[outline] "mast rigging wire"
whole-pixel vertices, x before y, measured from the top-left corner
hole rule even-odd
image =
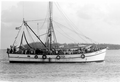
[[[71,24],[69,24],[70,20],[67,18],[67,16],[61,11],[61,9],[60,9],[61,7],[59,5],[55,4],[58,9],[63,15],[68,20],[67,23],[72,27],[73,30],[81,38],[76,31],[76,30],[74,30],[73,26],[71,26]],[[87,42],[84,40],[85,42]],[[68,22],[69,21],[69,22]]]
[[[70,40],[73,40],[71,41],[76,42],[76,40],[75,39],[71,39],[71,37],[64,32],[65,31],[61,30],[65,33],[63,34],[64,33],[60,33],[61,32],[56,29],[58,32],[64,36]],[[55,25],[57,26],[61,29],[57,24]],[[65,34],[66,34],[67,35],[63,35]],[[68,38],[68,36],[69,36],[69,37]]]
[[[65,27],[67,27],[67,29],[68,29],[76,34],[77,33],[73,30],[69,28],[68,27],[61,24],[55,21],[53,21]],[[83,41],[88,42],[86,41],[81,37],[80,37]]]
[[[33,49],[28,42],[25,35],[24,31],[23,30],[23,34],[26,42],[29,47]]]
[[[19,34],[21,30],[23,23],[22,23],[18,32],[16,37],[15,38],[14,42],[13,43],[13,47]]]
[[[22,32],[21,42],[20,43],[20,47],[22,44],[23,38],[23,34]]]
[[[31,35],[27,26],[26,25],[26,29],[29,35],[33,42],[35,42]]]
[[[65,18],[66,18],[68,21],[71,22],[69,25],[73,28],[72,26],[74,25],[76,28],[77,26],[65,15],[66,14],[61,11],[60,7],[61,8],[60,5],[56,2],[55,6],[56,5],[59,11],[64,15]],[[80,30],[81,34],[84,37],[92,42],[95,42],[96,43],[96,41],[94,41],[91,39],[83,34]],[[77,33],[77,31],[75,30],[79,37],[79,33]],[[72,24],[71,23],[72,23]],[[71,25],[70,24],[71,24]],[[71,26],[72,25],[72,26]],[[78,29],[79,30],[79,29]],[[98,42],[97,43],[98,43]]]
[[[27,21],[24,21],[24,25],[29,27],[29,28],[39,40],[47,50],[49,50],[46,46],[42,41],[36,34],[30,27],[26,22]]]
[[[38,19],[36,20],[26,20],[26,22],[33,22],[40,21],[44,21],[46,19]]]

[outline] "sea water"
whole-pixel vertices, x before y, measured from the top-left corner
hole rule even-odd
[[[0,50],[0,82],[35,82],[120,82],[120,50],[108,50],[105,58],[105,62],[99,63],[43,63],[45,64],[37,63],[38,64],[34,63],[28,64],[29,63],[23,64],[25,63],[9,63],[8,61],[8,57],[6,53],[6,50]]]

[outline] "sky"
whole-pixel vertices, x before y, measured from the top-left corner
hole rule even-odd
[[[74,23],[74,28],[71,28],[72,30],[76,30],[77,28],[77,32],[81,34],[81,33],[93,40],[99,43],[105,43],[116,44],[120,44],[120,1],[118,0],[78,0],[74,1],[72,0],[68,1],[66,0],[64,1],[57,1],[57,2],[62,10],[70,21],[69,20],[70,24]],[[15,30],[15,27],[17,27],[21,25],[23,20],[23,16],[26,20],[45,19],[48,6],[48,5],[47,1],[5,1],[1,1],[1,48],[6,48],[13,44],[14,41],[17,34],[18,30]],[[63,38],[58,31],[61,29],[63,29],[61,31],[68,33],[68,35],[78,42],[82,42],[81,40],[76,34],[69,30],[69,31],[64,27],[58,28],[56,24],[55,23],[56,31],[57,31],[56,34],[58,38],[59,42],[65,43],[63,42],[75,42],[68,39],[67,40],[64,36]],[[53,12],[55,12],[53,17],[56,21],[61,23],[70,28],[70,27],[67,23],[65,18],[61,14],[54,5],[53,3]],[[37,27],[36,23],[29,23],[32,28],[33,28],[36,33],[37,31]],[[39,22],[40,25],[43,25],[41,24],[43,23]],[[42,34],[42,31],[39,32]]]

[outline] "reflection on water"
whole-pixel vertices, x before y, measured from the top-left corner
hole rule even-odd
[[[0,81],[17,82],[119,82],[120,80],[120,50],[115,50],[107,51],[106,59],[105,60],[107,61],[100,63],[58,63],[60,64],[55,63],[49,64],[50,63],[43,64],[39,63],[35,64],[36,63],[29,64],[13,63],[9,63],[7,59],[7,53],[6,55],[5,50],[1,50],[0,53]]]

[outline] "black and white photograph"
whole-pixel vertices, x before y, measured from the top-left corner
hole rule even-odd
[[[21,0],[11,1],[6,1],[1,0],[1,17],[0,40],[0,82],[120,82],[120,0],[60,0],[31,0],[19,1]]]

